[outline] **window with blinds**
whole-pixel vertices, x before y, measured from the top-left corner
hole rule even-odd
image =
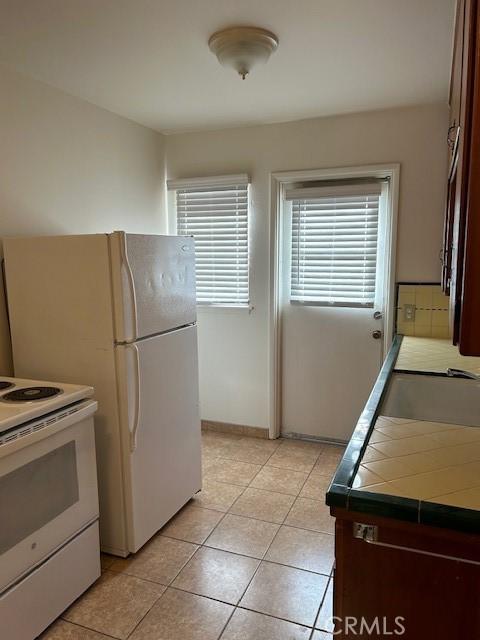
[[[292,203],[291,270],[291,301],[306,304],[349,306],[373,306],[375,299],[381,184],[377,182],[372,184],[363,184],[313,188],[291,189],[286,196]]]
[[[176,188],[176,200],[177,234],[193,235],[195,239],[196,263],[197,302],[201,305],[247,305],[249,301],[249,259],[248,236],[248,178],[226,184],[205,184],[200,181],[198,185]]]

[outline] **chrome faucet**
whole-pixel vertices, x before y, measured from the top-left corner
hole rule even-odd
[[[480,381],[480,375],[475,374],[475,373],[460,369],[452,368],[447,368],[447,376],[452,377],[470,379]]]

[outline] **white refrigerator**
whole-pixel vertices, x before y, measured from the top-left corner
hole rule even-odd
[[[108,234],[13,238],[4,239],[5,268],[15,376],[93,385],[99,406],[96,421],[97,460],[99,485],[101,545],[104,551],[122,556],[135,552],[150,538],[201,488],[201,455],[198,380],[194,242],[192,237],[130,234],[123,232]]]

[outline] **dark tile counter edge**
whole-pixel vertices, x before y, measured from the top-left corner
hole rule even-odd
[[[480,513],[474,510],[382,494],[373,493],[352,488],[352,483],[366,448],[382,403],[390,377],[394,369],[403,338],[401,335],[396,335],[368,400],[358,422],[326,495],[326,504],[332,507],[340,507],[352,511],[391,518],[470,533],[480,533]],[[417,374],[424,373],[419,371],[398,370],[397,372]]]
[[[351,485],[374,427],[381,403],[385,394],[390,377],[395,365],[402,342],[403,336],[397,334],[394,339],[369,397],[337,469],[326,495],[326,505],[349,508]],[[355,491],[357,498],[362,494],[367,495],[367,492]],[[378,494],[378,498],[383,498],[382,503],[389,497]]]

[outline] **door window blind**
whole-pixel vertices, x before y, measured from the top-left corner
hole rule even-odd
[[[367,184],[363,184],[309,189],[291,189],[286,198],[292,201],[291,272],[291,301],[301,303],[346,306],[373,306],[375,299],[379,213],[381,190],[380,183]]]
[[[193,235],[195,239],[197,296],[197,303],[204,305],[246,305],[249,301],[249,262],[248,239],[248,182],[243,181],[235,184],[201,185],[176,189],[177,233],[187,235]]]

